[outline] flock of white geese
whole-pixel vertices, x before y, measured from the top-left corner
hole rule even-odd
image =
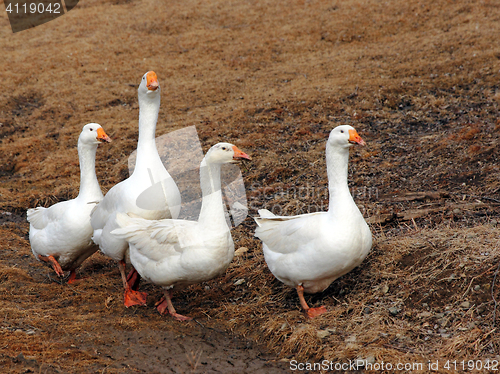
[[[125,306],[146,305],[146,293],[137,290],[141,278],[164,288],[164,296],[155,305],[161,314],[169,314],[179,321],[192,319],[177,312],[172,303],[172,292],[189,285],[206,281],[221,275],[229,267],[234,255],[234,245],[229,227],[226,221],[221,186],[221,165],[250,157],[231,143],[218,143],[209,149],[200,166],[200,184],[202,192],[202,207],[197,221],[178,220],[181,203],[181,196],[176,184],[162,163],[155,144],[156,125],[160,106],[160,87],[156,73],[151,71],[144,74],[138,89],[139,111],[139,131],[136,166],[130,177],[114,186],[103,196],[95,172],[95,160],[98,144],[111,141],[101,126],[95,123],[85,124],[78,140],[78,151],[80,167],[80,187],[78,196],[72,200],[60,202],[47,208],[39,207],[27,210],[27,218],[30,224],[29,240],[35,258],[52,266],[58,276],[63,278],[65,270],[70,272],[68,283],[76,282],[76,268],[97,250],[116,261],[122,277]],[[350,271],[363,261],[372,246],[372,236],[368,226],[350,194],[347,181],[349,147],[365,144],[354,128],[343,125],[332,129],[326,144],[326,154],[329,196],[329,211],[293,216],[276,216],[267,210],[259,210],[260,217],[254,217],[257,224],[255,236],[261,240],[266,263],[275,277],[285,284],[296,289],[301,306],[308,317],[312,318],[327,311],[325,307],[309,308],[303,293],[316,293],[325,290],[334,280]],[[151,184],[151,180],[162,181],[164,192],[155,202],[156,210],[141,209],[136,200]],[[126,274],[126,265],[131,264],[132,270]]]

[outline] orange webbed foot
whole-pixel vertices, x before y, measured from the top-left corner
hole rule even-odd
[[[309,318],[313,318],[318,316],[326,312],[327,312],[327,308],[323,306],[315,308],[310,308],[305,300],[304,295],[304,287],[300,283],[296,288],[301,306],[306,313]]]
[[[135,291],[129,288],[125,290],[124,295],[124,304],[127,308],[128,307],[136,305],[146,305],[147,294],[148,293],[144,292]]]
[[[76,278],[76,272],[71,272],[69,277],[67,283],[71,285],[76,285],[85,280],[89,278],[90,277],[86,277]]]
[[[134,273],[135,271],[137,278],[138,276],[140,280],[139,274],[135,270],[131,271],[127,278],[125,274],[125,270],[126,264],[123,260],[118,262],[119,267],[123,283],[124,291],[124,306],[129,307],[135,305],[146,305],[147,293],[138,291],[133,289],[131,285],[135,285],[136,280]],[[130,283],[128,282],[130,277]]]
[[[162,297],[155,305],[157,308],[158,312],[162,315],[169,313],[172,317],[178,321],[189,321],[193,318],[186,316],[177,313],[171,302],[170,297],[167,299],[166,297]],[[168,292],[168,290],[166,294],[170,294]]]
[[[325,306],[320,306],[322,307],[313,308],[309,308],[306,312],[309,318],[313,318],[318,316],[326,312],[327,312],[327,310]]]
[[[171,313],[172,317],[173,317],[178,321],[188,321],[192,320],[192,317],[190,317],[178,314],[179,313]]]

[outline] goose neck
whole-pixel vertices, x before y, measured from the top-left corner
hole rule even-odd
[[[139,165],[143,163],[147,164],[149,155],[158,156],[155,140],[156,125],[157,123],[160,104],[160,96],[152,92],[149,97],[148,94],[139,94],[139,131],[137,151],[137,159],[136,164]]]
[[[200,166],[200,181],[202,192],[202,204],[198,222],[206,226],[215,227],[223,227],[227,230],[227,224],[225,218],[221,187],[221,164],[208,164],[204,158]]]
[[[97,144],[89,145],[78,142],[78,148],[80,171],[80,182],[79,197],[86,199],[100,200],[103,196],[99,185],[95,171],[95,160],[97,148]]]
[[[349,148],[343,148],[332,146],[327,143],[326,153],[327,173],[328,177],[329,199],[329,211],[334,211],[333,206],[338,207],[339,202],[352,200],[349,190],[347,176],[348,178],[348,166]]]

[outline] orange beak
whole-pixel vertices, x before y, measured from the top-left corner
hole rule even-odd
[[[97,139],[102,142],[111,142],[111,140],[109,137],[102,128],[98,128],[97,131]]]
[[[356,130],[351,130],[353,129],[349,130],[349,137],[348,141],[353,144],[358,144],[362,146],[365,146],[366,143],[365,142],[358,134]]]
[[[146,77],[147,79],[147,86],[148,90],[152,91],[156,91],[158,89],[159,85],[157,76],[155,72],[153,71],[149,71],[151,72],[148,72]]]
[[[245,153],[240,150],[240,149],[235,146],[232,147],[234,152],[233,159],[244,159],[251,160],[251,157]]]

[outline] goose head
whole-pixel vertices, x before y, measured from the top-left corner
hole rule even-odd
[[[102,142],[111,142],[111,140],[100,125],[96,123],[89,123],[84,126],[82,131],[79,137],[79,142],[86,144],[98,144]]]
[[[143,75],[141,82],[139,86],[139,93],[150,95],[156,95],[160,93],[160,87],[157,75],[154,71],[149,71]]]
[[[212,164],[221,164],[230,163],[240,159],[244,159],[251,160],[251,157],[242,151],[234,145],[230,143],[218,143],[210,148],[205,157],[206,162]]]
[[[342,148],[348,148],[351,146],[356,144],[364,146],[365,144],[364,140],[359,136],[357,132],[352,126],[348,125],[340,125],[333,129],[330,133],[328,141],[328,144],[332,146],[338,146]]]

